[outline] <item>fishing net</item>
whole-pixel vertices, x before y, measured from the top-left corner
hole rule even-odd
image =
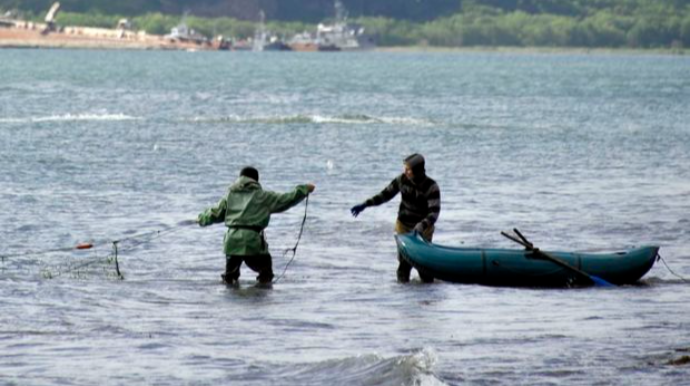
[[[33,251],[0,256],[0,278],[34,278],[51,279],[61,277],[65,278],[82,279],[96,278],[119,279],[123,278],[120,272],[115,249],[105,246],[95,246],[91,244],[85,244],[90,246],[87,251],[76,247],[42,251]]]
[[[124,279],[118,258],[120,253],[132,250],[142,245],[149,243],[165,234],[180,230],[182,226],[189,225],[187,221],[164,229],[132,235],[128,237],[116,240],[97,243],[82,243],[71,247],[34,251],[28,251],[12,254],[0,254],[0,279],[7,278],[19,278],[36,277],[46,279],[51,279],[60,277],[78,279]]]

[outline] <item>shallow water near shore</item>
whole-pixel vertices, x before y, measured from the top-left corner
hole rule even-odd
[[[187,384],[292,385],[684,385],[690,378],[690,367],[679,361],[690,347],[690,284],[672,273],[690,278],[690,60],[681,56],[459,52],[437,53],[271,53],[1,50],[0,59],[0,247],[0,311],[0,384],[43,385]],[[416,151],[426,156],[428,174],[440,184],[443,208],[434,239],[438,244],[516,248],[498,232],[517,227],[540,248],[550,250],[609,251],[658,244],[665,262],[658,262],[639,284],[608,289],[515,289],[441,283],[396,284],[393,226],[399,199],[351,218],[349,208],[383,189],[401,170],[402,158]],[[178,225],[218,201],[243,165],[257,166],[265,189],[287,191],[299,183],[314,182],[318,188],[309,201],[305,231],[294,260],[271,290],[254,287],[254,274],[244,266],[239,288],[221,285],[223,226],[203,228]],[[276,273],[281,274],[291,255],[282,252],[295,244],[304,211],[304,203],[273,218],[267,233]],[[91,250],[43,252],[83,242],[97,245]],[[120,239],[117,261],[124,280],[117,279],[111,246]]]

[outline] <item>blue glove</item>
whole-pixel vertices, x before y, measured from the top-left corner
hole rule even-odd
[[[359,204],[354,206],[350,209],[351,213],[354,217],[357,217],[367,206],[364,202],[363,204]]]
[[[414,231],[420,233],[418,234],[423,234],[425,228],[423,223],[421,222],[420,222],[416,224],[413,230]]]

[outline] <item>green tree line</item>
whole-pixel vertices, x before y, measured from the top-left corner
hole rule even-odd
[[[180,16],[167,15],[159,13],[150,13],[129,18],[123,15],[111,15],[76,13],[60,13],[57,18],[58,25],[65,26],[86,26],[104,28],[114,28],[121,19],[127,19],[135,30],[143,30],[150,34],[156,34],[160,35],[169,34],[172,28],[183,22]],[[208,37],[222,36],[227,37],[244,38],[253,37],[258,23],[225,17],[215,18],[206,18],[194,16],[188,16],[183,19],[188,27]],[[271,31],[286,39],[297,33],[317,28],[316,26],[299,22],[268,22],[265,27]]]
[[[158,13],[179,15],[186,11],[198,16],[209,17],[231,17],[248,20],[257,20],[258,10],[263,10],[269,20],[294,21],[316,23],[334,14],[334,0],[160,0],[61,0],[62,9],[69,12],[84,13],[99,13],[125,15],[130,17],[150,13]],[[397,19],[420,21],[430,20],[438,17],[456,12],[463,0],[340,0],[353,17],[368,16],[382,16]],[[45,12],[55,0],[0,0],[0,9],[14,9],[36,13]]]
[[[444,47],[486,46],[586,47],[630,48],[690,47],[690,7],[682,1],[640,1],[637,7],[590,9],[575,16],[564,13],[531,13],[521,9],[507,10],[490,6],[478,1],[463,7],[462,12],[423,23],[414,23],[382,18],[362,18],[361,23],[379,32],[381,45],[414,45],[425,44]],[[542,7],[550,2],[545,0]],[[616,5],[621,6],[623,2],[619,1]]]
[[[453,2],[458,4],[456,12],[427,21],[417,21],[384,16],[359,16],[348,19],[366,27],[367,31],[376,35],[380,46],[401,46],[424,45],[436,47],[508,46],[521,47],[578,47],[637,48],[690,47],[690,0],[465,0]],[[180,16],[154,12],[131,16],[126,13],[118,14],[61,12],[57,20],[60,25],[79,25],[112,28],[120,18],[129,17],[135,28],[155,34],[165,34],[180,21]],[[219,35],[242,38],[252,36],[256,27],[255,22],[229,17],[208,18],[191,16],[186,19],[189,26],[210,37]],[[289,37],[299,32],[315,29],[315,24],[299,21],[268,21],[267,28],[281,37]],[[33,18],[40,19],[43,14],[30,14]]]

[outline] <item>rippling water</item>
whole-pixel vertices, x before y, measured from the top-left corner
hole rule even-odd
[[[500,288],[443,283],[402,285],[395,282],[395,246],[392,233],[397,204],[368,209],[354,220],[347,209],[381,190],[401,169],[401,159],[416,151],[427,156],[427,171],[442,187],[443,208],[434,240],[441,244],[514,248],[498,231],[518,227],[542,249],[612,251],[655,243],[674,274],[690,278],[690,59],[682,56],[482,53],[405,54],[401,53],[334,54],[133,52],[0,50],[0,255],[7,256],[0,263],[0,383],[30,385],[156,384],[329,385],[565,385],[690,385],[690,367],[667,364],[690,353],[690,288],[660,262],[634,287],[553,290]],[[253,287],[254,274],[244,267],[239,290],[221,286],[223,226],[202,229],[175,225],[217,201],[243,165],[256,165],[266,188],[284,192],[299,183],[314,182],[318,188],[309,203],[305,233],[293,263],[272,290]],[[282,251],[295,243],[304,205],[274,217],[267,234],[278,274],[289,261]],[[117,280],[110,245],[121,239],[118,263],[125,280]],[[94,242],[96,250],[40,252],[69,247],[81,242]]]

